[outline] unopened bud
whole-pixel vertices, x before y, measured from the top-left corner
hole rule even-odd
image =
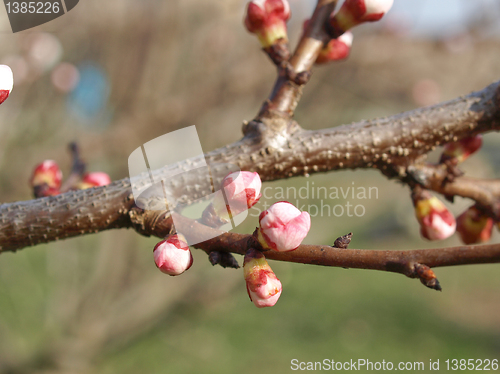
[[[51,160],[45,160],[45,161],[37,165],[34,170],[32,176],[30,180],[30,184],[34,191],[35,197],[40,198],[38,197],[53,196],[59,194],[59,190],[61,186],[62,180],[62,173],[59,167],[55,161]]]
[[[480,149],[482,145],[482,135],[478,133],[478,135],[467,137],[460,140],[461,141],[446,144],[443,151],[440,162],[444,162],[448,160],[455,160],[457,163],[465,161],[468,157]]]
[[[255,172],[240,171],[232,173],[226,176],[221,183],[221,189],[216,194],[212,202],[214,213],[223,221],[228,222],[230,218],[235,216],[250,208],[257,203],[261,196],[260,192],[262,184],[259,174]]]
[[[268,209],[262,212],[259,217],[258,239],[263,248],[270,249],[277,251],[291,251],[296,249],[307,235],[311,225],[310,215],[306,212],[302,212],[289,202],[284,201],[275,203]]]
[[[244,258],[243,270],[248,294],[252,302],[259,308],[274,306],[280,297],[282,290],[282,284],[276,276],[267,262],[264,255],[261,252],[254,249],[249,249]]]
[[[108,174],[107,174],[103,172],[92,172],[84,175],[81,182],[77,185],[79,189],[84,189],[101,186],[107,185],[111,183],[111,179]]]
[[[460,215],[457,219],[457,231],[461,239],[464,244],[473,244],[486,242],[490,240],[494,223],[493,219],[485,215],[473,205]]]
[[[316,60],[316,64],[323,64],[332,61],[337,61],[345,59],[349,56],[350,50],[352,45],[353,35],[350,31],[346,32],[336,39],[331,39],[327,45],[320,52]]]
[[[192,266],[193,260],[192,255],[184,236],[175,234],[177,235],[171,235],[157,244],[154,248],[153,253],[156,266],[164,273],[174,276],[181,274]]]
[[[340,35],[356,25],[367,22],[374,22],[379,20],[389,11],[393,4],[393,0],[346,0],[336,14],[330,19],[330,23],[336,34]]]
[[[442,240],[452,236],[456,229],[456,222],[454,217],[445,206],[437,197],[432,196],[428,191],[424,190],[413,194],[413,201],[415,208],[416,217],[421,227],[421,235],[428,240]]]
[[[266,48],[274,44],[281,39],[285,44],[288,40],[286,22],[290,17],[291,14],[289,5],[287,0],[253,0],[248,3],[246,15],[244,23],[248,31],[256,34],[263,48]]]

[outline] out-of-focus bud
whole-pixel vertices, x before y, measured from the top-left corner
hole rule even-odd
[[[282,284],[271,269],[264,256],[261,252],[254,249],[249,249],[244,258],[243,270],[248,294],[252,302],[259,308],[274,306],[280,297],[282,290]]]
[[[362,23],[378,21],[389,11],[393,4],[393,0],[346,0],[338,11],[330,20],[330,25],[334,28],[335,33],[339,35],[353,27]]]
[[[58,195],[60,193],[59,190],[61,186],[62,180],[62,173],[59,167],[55,161],[51,160],[45,160],[45,161],[37,165],[34,170],[32,176],[30,180],[30,184],[34,191],[34,195],[38,198],[41,197]]]
[[[426,190],[422,190],[418,192],[414,192],[412,196],[415,209],[416,216],[421,227],[421,235],[428,240],[443,240],[453,235],[456,229],[456,222],[454,216],[450,213],[446,207],[437,197],[433,196]]]
[[[172,235],[161,241],[155,246],[153,251],[155,264],[162,272],[174,276],[179,275],[190,268],[193,262],[193,258],[185,239],[181,234],[175,234],[177,235]]]
[[[330,40],[326,47],[321,50],[316,60],[316,64],[323,64],[332,61],[337,61],[345,59],[349,56],[350,50],[352,45],[353,35],[350,31],[347,31],[338,38]]]
[[[275,203],[271,207],[260,214],[259,219],[258,239],[263,248],[270,249],[277,251],[291,251],[296,249],[307,235],[308,231],[310,230],[311,224],[309,213],[302,212],[289,202],[284,201]]]
[[[457,218],[457,231],[464,244],[470,244],[483,243],[489,241],[491,237],[494,222],[492,218],[486,216],[478,209],[474,206],[469,208]]]
[[[12,71],[10,67],[6,65],[0,65],[0,104],[4,102],[7,99],[11,92],[13,87],[13,75]]]
[[[77,185],[79,189],[84,189],[101,186],[107,185],[111,183],[111,179],[108,174],[107,174],[103,172],[92,172],[84,175],[81,182]]]
[[[269,47],[275,43],[280,39],[286,43],[288,40],[286,22],[290,17],[291,14],[289,5],[287,0],[253,0],[248,3],[246,15],[244,22],[248,31],[256,34],[263,48]]]
[[[457,163],[465,161],[468,157],[480,149],[482,145],[482,134],[477,135],[464,138],[457,142],[451,143],[446,144],[444,148],[443,154],[441,156],[440,163],[444,162],[448,160],[456,160]]]
[[[214,197],[212,204],[215,214],[224,221],[228,222],[230,218],[250,208],[257,203],[261,196],[260,192],[262,184],[259,174],[255,172],[242,171],[232,173],[226,176],[221,183],[221,189]]]

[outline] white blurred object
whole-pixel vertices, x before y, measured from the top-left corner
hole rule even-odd
[[[9,66],[11,68],[16,81],[16,85],[20,85],[27,79],[29,72],[29,67],[27,62],[22,56],[16,55],[9,55],[2,59],[2,63]]]
[[[7,99],[11,92],[13,87],[13,75],[12,71],[10,67],[6,65],[0,65],[0,104],[4,102]]]

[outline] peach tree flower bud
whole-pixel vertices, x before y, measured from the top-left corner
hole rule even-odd
[[[12,71],[10,67],[6,65],[0,65],[0,104],[4,102],[7,99],[11,92],[13,87],[13,75]]]
[[[446,144],[441,158],[440,163],[448,160],[456,160],[456,162],[461,162],[465,161],[468,157],[480,149],[482,145],[482,134],[477,135],[464,138],[457,142],[451,143]]]
[[[111,179],[108,174],[107,174],[103,172],[92,172],[90,173],[86,173],[82,179],[78,186],[79,189],[84,189],[101,186],[107,185],[111,183]]]
[[[59,167],[55,161],[51,160],[46,160],[36,166],[33,172],[32,176],[30,180],[30,184],[34,191],[35,197],[53,196],[59,194],[59,190],[61,186],[62,180],[62,173]]]
[[[454,216],[450,213],[446,207],[437,197],[433,196],[427,191],[421,191],[420,193],[412,195],[417,219],[421,227],[421,235],[428,240],[443,240],[453,235],[456,229],[456,222]]]
[[[179,234],[171,235],[157,244],[154,248],[153,253],[156,266],[164,273],[174,276],[179,275],[190,268],[193,262],[193,257],[184,237]]]
[[[469,208],[457,218],[457,231],[464,244],[473,244],[486,242],[490,240],[494,223],[492,218],[486,216],[478,209],[474,206]]]
[[[289,202],[284,201],[275,203],[271,207],[260,214],[259,219],[258,239],[263,248],[279,251],[291,251],[296,249],[307,235],[311,225],[309,213],[302,212]]]
[[[249,249],[244,258],[243,270],[248,294],[252,302],[259,308],[274,306],[278,300],[282,291],[282,287],[281,283],[272,270],[261,252],[254,249]]]
[[[226,176],[221,183],[221,189],[215,196],[212,204],[216,215],[225,221],[229,221],[230,217],[234,216],[250,208],[257,203],[261,196],[260,192],[262,184],[259,174],[255,172],[242,171],[232,173]]]
[[[362,23],[378,21],[389,11],[393,4],[393,0],[346,0],[336,14],[330,19],[330,23],[337,34],[341,34],[351,28]]]
[[[332,39],[320,52],[316,60],[316,64],[321,64],[326,63],[332,61],[337,61],[345,59],[349,56],[350,50],[352,45],[353,35],[349,30],[336,39]]]
[[[248,3],[246,15],[244,22],[248,31],[256,34],[263,48],[269,47],[280,39],[287,43],[288,40],[286,22],[290,17],[291,14],[289,5],[287,0],[253,0]]]

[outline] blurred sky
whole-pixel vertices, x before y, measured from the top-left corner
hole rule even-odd
[[[471,17],[487,16],[497,19],[500,14],[500,2],[497,0],[476,0],[472,1],[468,0],[395,0],[394,5],[389,14],[393,17],[400,16],[409,21],[407,25],[411,34],[418,36],[426,36],[433,37],[439,35],[449,35],[458,34],[465,31],[465,26],[467,22]],[[496,30],[491,30],[491,34],[499,35],[500,29],[497,24]]]

